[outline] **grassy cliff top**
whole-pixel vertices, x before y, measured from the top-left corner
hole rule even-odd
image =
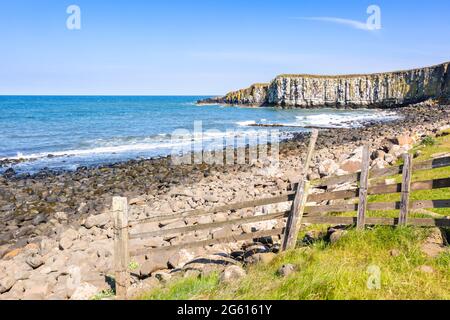
[[[299,77],[306,78],[334,79],[335,78],[339,79],[343,78],[366,77],[378,76],[385,75],[383,76],[395,75],[402,74],[400,73],[414,72],[441,67],[447,67],[450,63],[449,61],[444,63],[426,67],[403,70],[384,72],[373,73],[363,74],[348,74],[326,75],[302,74],[282,74],[278,75],[275,79],[284,78],[297,78]]]

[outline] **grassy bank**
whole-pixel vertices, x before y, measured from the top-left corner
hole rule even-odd
[[[300,246],[294,250],[280,254],[277,258],[268,265],[258,264],[249,267],[245,278],[228,285],[219,282],[219,276],[215,274],[200,278],[184,278],[173,282],[166,286],[144,294],[141,299],[284,299],[288,300],[319,299],[450,299],[450,254],[449,250],[434,258],[429,257],[421,251],[421,245],[430,232],[430,229],[406,227],[399,228],[387,227],[375,227],[364,231],[350,230],[337,243],[331,244],[322,239],[309,246]],[[420,150],[421,154],[415,161],[421,161],[450,151],[450,135],[445,135],[435,139],[426,139],[426,143],[419,144],[412,152]],[[450,199],[450,188],[412,192],[411,200],[434,199]],[[441,168],[427,171],[418,172],[413,175],[413,181],[436,179],[450,176],[450,168]],[[372,271],[376,269],[380,270],[381,285],[379,289],[369,289],[367,283]],[[276,271],[284,264],[294,264],[297,270],[287,277],[280,277]],[[399,200],[399,194],[371,196],[370,202],[386,202]],[[450,209],[435,209],[428,212],[413,213],[417,217],[427,217],[431,214],[450,215]],[[397,216],[399,211],[371,211],[369,216]],[[316,225],[308,228],[325,231],[328,226]],[[303,230],[298,238],[301,238],[307,230]],[[390,177],[400,181],[400,176]]]

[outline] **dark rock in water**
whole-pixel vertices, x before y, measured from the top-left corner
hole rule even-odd
[[[15,170],[13,168],[9,168],[4,172],[3,176],[4,174],[4,177],[9,178],[11,178],[15,176],[16,174]]]

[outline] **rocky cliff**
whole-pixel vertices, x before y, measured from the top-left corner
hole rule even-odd
[[[267,105],[286,107],[347,107],[351,108],[364,107],[392,107],[418,103],[432,99],[445,104],[450,101],[450,89],[449,62],[434,66],[403,71],[360,75],[340,75],[336,76],[302,75],[278,75],[270,84],[255,84],[248,88],[229,93],[224,96],[199,101],[199,103],[217,103],[258,106]]]

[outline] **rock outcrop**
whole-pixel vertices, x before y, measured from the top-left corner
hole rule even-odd
[[[284,107],[332,107],[355,108],[362,107],[383,108],[403,106],[433,100],[439,103],[448,103],[450,99],[450,89],[449,62],[434,66],[403,71],[360,75],[317,76],[313,75],[281,75],[277,77],[269,84],[255,84],[248,88],[229,93],[225,96],[202,100],[198,103],[215,103],[258,106],[269,105]]]

